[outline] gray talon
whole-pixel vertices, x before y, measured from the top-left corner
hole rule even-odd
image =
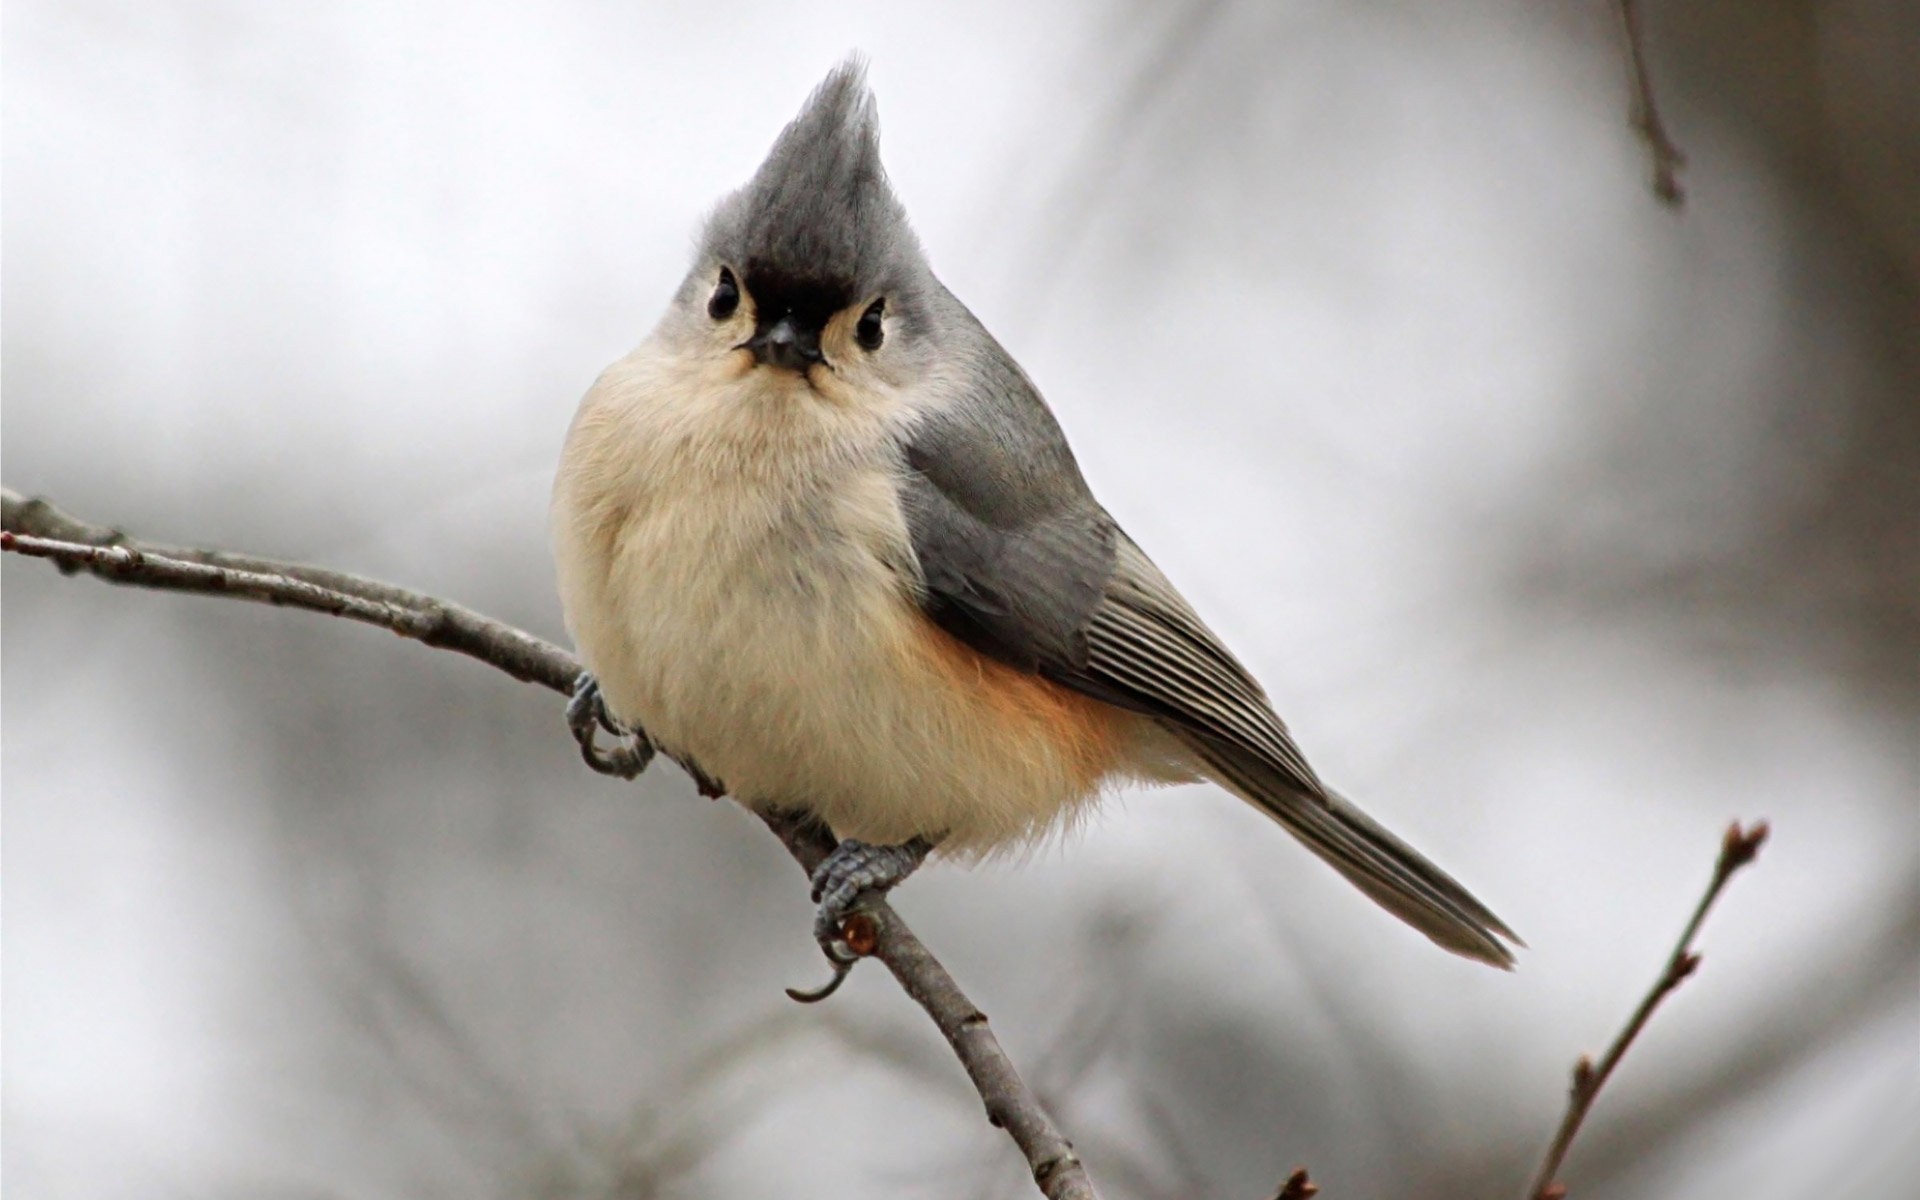
[[[788,989],[789,996],[800,1002],[818,1002],[834,993],[861,956],[848,947],[840,934],[844,923],[857,909],[864,896],[882,896],[907,878],[921,865],[933,846],[925,838],[915,838],[901,845],[875,846],[852,839],[843,840],[814,871],[811,879],[812,897],[818,904],[814,926],[815,937],[835,971],[828,983],[812,991]]]
[[[853,965],[859,957],[851,954],[844,958],[838,956],[829,948],[828,953],[832,966],[833,974],[826,983],[815,989],[801,989],[789,987],[785,991],[789,998],[800,1003],[817,1003],[826,999],[835,993],[850,973]]]
[[[625,779],[636,778],[654,758],[655,748],[643,730],[626,730],[614,720],[607,709],[597,680],[591,673],[583,672],[578,678],[566,709],[567,724],[581,750],[584,761],[596,771]],[[627,740],[603,752],[595,743],[597,729]]]

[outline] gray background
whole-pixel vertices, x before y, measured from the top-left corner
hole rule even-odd
[[[1444,956],[1370,906],[1251,811],[1209,788],[1119,796],[1087,830],[1018,860],[916,878],[899,905],[973,992],[1114,1197],[1262,1197],[1299,1161],[1336,1197],[1516,1195],[1558,1114],[1573,1054],[1600,1048],[1657,969],[1733,816],[1772,818],[1777,838],[1707,928],[1704,965],[1629,1058],[1568,1172],[1581,1198],[1863,1194],[1913,1128],[1919,1020],[1915,731],[1920,659],[1920,162],[1912,14],[1899,2],[1652,4],[1647,27],[1668,117],[1691,160],[1680,215],[1650,198],[1608,8],[1586,3],[885,6],[103,3],[14,0],[5,10],[5,482],[145,535],[319,561],[434,590],[559,638],[543,522],[551,466],[577,394],[648,328],[680,274],[705,208],[746,177],[814,82],[852,47],[871,55],[888,167],[939,272],[1019,357],[1059,411],[1098,493],[1260,675],[1323,773],[1464,879],[1532,942],[1512,977]],[[799,1010],[779,990],[820,978],[802,880],[764,830],[660,767],[636,790],[580,768],[551,695],[359,627],[230,603],[117,591],[9,559],[5,569],[5,1186],[8,1196],[1022,1196],[1030,1186],[920,1013],[871,967],[826,1008]]]

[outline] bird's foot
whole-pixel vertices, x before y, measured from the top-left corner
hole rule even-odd
[[[869,921],[863,930],[860,909],[862,900],[878,899],[905,880],[923,863],[933,845],[922,837],[897,845],[872,845],[852,839],[843,840],[812,873],[812,897],[817,903],[814,933],[834,972],[827,983],[814,990],[787,989],[789,997],[809,1004],[825,999],[836,991],[859,958],[873,951],[873,932]]]
[[[580,748],[584,761],[595,771],[625,779],[635,778],[645,769],[655,755],[655,748],[643,730],[625,728],[616,722],[606,707],[597,678],[588,671],[579,675],[566,709],[567,724]],[[596,732],[602,730],[620,741],[603,751],[596,744]]]
[[[684,757],[675,757],[677,761],[695,783],[698,792],[703,798],[717,799],[727,795],[726,785],[710,776],[695,763]]]

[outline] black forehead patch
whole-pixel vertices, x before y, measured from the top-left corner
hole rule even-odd
[[[744,283],[755,304],[757,321],[762,325],[791,315],[805,327],[817,330],[835,313],[855,302],[857,296],[851,281],[797,275],[778,264],[749,259],[744,271]]]

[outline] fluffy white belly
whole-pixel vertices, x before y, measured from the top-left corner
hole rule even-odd
[[[913,558],[883,442],[864,450],[847,431],[785,430],[756,444],[762,432],[736,412],[689,430],[685,413],[664,413],[625,389],[582,406],[556,488],[556,553],[569,625],[612,710],[673,751],[686,755],[746,803],[809,809],[842,835],[888,844],[928,835],[950,850],[979,851],[1036,835],[1092,795],[1116,761],[1122,714],[987,660],[954,642],[921,616],[913,597]]]

